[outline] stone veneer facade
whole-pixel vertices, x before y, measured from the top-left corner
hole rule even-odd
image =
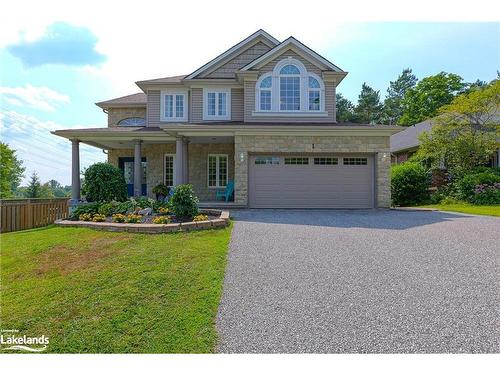
[[[139,108],[131,107],[129,108],[110,108],[107,110],[108,118],[108,127],[112,127],[117,126],[118,122],[124,119],[132,117],[146,118],[146,107]]]
[[[391,198],[390,193],[390,167],[391,163],[388,136],[273,136],[261,135],[251,136],[247,135],[242,136],[236,135],[234,144],[188,144],[188,155],[189,183],[193,185],[195,192],[202,201],[214,201],[216,189],[208,188],[207,175],[208,154],[227,154],[229,164],[228,179],[235,179],[235,204],[248,205],[248,166],[249,154],[256,153],[358,153],[375,154],[376,207],[390,207]],[[147,158],[147,186],[148,196],[153,197],[152,188],[163,181],[164,154],[175,154],[175,143],[169,144],[156,144],[144,145],[142,149],[142,156]],[[108,161],[113,165],[118,166],[119,157],[133,157],[133,150],[117,149],[108,151]],[[241,162],[240,155],[244,155]]]
[[[208,154],[228,154],[228,180],[234,179],[234,144],[188,144],[188,159],[189,179],[188,183],[192,184],[195,192],[201,201],[215,201],[215,193],[217,189],[208,187]],[[142,157],[145,157],[147,162],[147,174],[146,178],[147,186],[147,193],[149,197],[154,197],[152,190],[156,185],[164,182],[164,154],[175,154],[175,143],[168,143],[166,144],[147,144],[143,146],[141,151]],[[108,151],[108,162],[118,168],[120,157],[133,157],[135,152],[131,149],[114,149]]]
[[[234,152],[237,157],[235,163],[235,202],[244,205],[248,205],[248,170],[249,154],[265,152],[274,153],[319,153],[323,152],[334,153],[366,153],[375,154],[376,182],[376,207],[390,207],[391,200],[390,183],[390,167],[391,163],[390,156],[389,136],[277,136],[257,135],[255,136],[235,136],[235,147]],[[240,155],[243,155],[243,161],[241,161]]]

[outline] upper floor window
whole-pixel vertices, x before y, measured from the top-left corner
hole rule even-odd
[[[230,120],[231,117],[230,112],[230,89],[204,89],[204,103],[203,120]]]
[[[119,121],[117,125],[122,126],[145,126],[145,119],[140,117],[129,117],[131,118],[126,118]]]
[[[308,72],[304,65],[298,60],[290,57],[278,62],[272,72],[261,75],[256,84],[256,112],[276,112],[277,115],[281,112],[315,112],[319,115],[326,115],[325,111],[324,84],[320,77],[312,72]]]
[[[187,121],[187,92],[182,91],[178,92],[168,91],[161,91],[161,101],[160,105],[161,115],[161,121]]]
[[[285,111],[300,111],[300,86],[301,82],[300,72],[298,68],[294,65],[285,65],[280,71],[280,110]]]
[[[270,111],[272,108],[272,78],[269,73],[265,78],[262,79],[259,86],[260,90],[259,104],[258,108],[262,111]]]

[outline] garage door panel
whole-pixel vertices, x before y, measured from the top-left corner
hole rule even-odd
[[[264,208],[268,207],[285,208],[368,208],[373,207],[373,156],[350,155],[347,157],[361,157],[367,159],[367,165],[343,165],[341,156],[335,156],[338,160],[338,165],[319,165],[313,164],[314,156],[309,156],[309,165],[284,165],[284,156],[279,156],[280,164],[268,165],[254,165],[255,157],[250,157],[249,180],[249,207]]]

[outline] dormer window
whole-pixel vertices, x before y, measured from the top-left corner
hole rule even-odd
[[[312,72],[308,72],[304,65],[298,60],[290,57],[281,61],[277,64],[272,72],[266,73],[261,76],[256,83],[256,111],[253,113],[257,115],[260,113],[269,115],[284,116],[289,112],[293,112],[297,115],[309,115],[326,116],[324,99],[324,84],[320,77]]]

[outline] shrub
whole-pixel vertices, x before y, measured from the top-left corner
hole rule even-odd
[[[152,191],[156,196],[157,199],[164,198],[168,196],[169,194],[169,189],[167,185],[163,184],[159,184],[155,186]]]
[[[126,220],[126,216],[122,214],[119,213],[117,214],[112,215],[112,221],[116,223],[124,223]]]
[[[475,191],[476,187],[480,185],[486,185],[490,186],[500,182],[500,175],[497,175],[494,170],[487,170],[481,169],[484,170],[479,173],[475,171],[454,182],[454,196],[459,199],[467,201],[473,203],[476,196],[477,195]]]
[[[391,187],[392,201],[394,205],[413,205],[421,203],[429,198],[430,175],[426,169],[419,163],[415,162],[406,162],[402,164],[394,165],[391,169]]]
[[[127,192],[125,180],[121,170],[107,163],[95,163],[87,168],[84,173],[84,182],[82,190],[89,202],[108,202],[113,200],[120,201],[125,201],[127,198]]]
[[[86,204],[81,204],[76,207],[72,212],[71,217],[74,219],[78,218],[83,214],[88,214],[92,215],[98,213],[99,207],[100,207],[100,203],[90,203]]]
[[[104,222],[106,220],[106,216],[102,214],[94,214],[92,218],[92,221],[95,222]]]
[[[107,216],[109,216],[113,215],[116,211],[116,210],[120,203],[116,202],[108,202],[110,203],[105,203],[101,204],[98,210],[98,213]]]
[[[158,216],[153,219],[153,223],[156,224],[167,224],[171,223],[172,220],[171,219],[169,216]]]
[[[126,222],[129,223],[140,223],[142,219],[142,215],[133,214],[129,214],[128,216],[127,214]]]
[[[132,212],[134,208],[134,204],[129,200],[130,201],[121,202],[116,206],[114,211],[115,211],[116,214],[126,214]]]
[[[208,220],[208,216],[204,214],[199,214],[195,216],[194,216],[193,220],[194,222],[201,221],[206,221]]]
[[[478,185],[474,188],[474,193],[470,201],[475,204],[480,205],[493,205],[500,204],[500,181],[490,185],[486,184],[482,184]]]
[[[83,213],[78,216],[78,217],[80,221],[90,221],[92,220],[93,214],[89,213]]]
[[[198,213],[198,203],[199,201],[193,191],[192,185],[187,184],[176,186],[175,191],[172,196],[170,202],[171,208],[176,217],[180,219],[190,219]]]

